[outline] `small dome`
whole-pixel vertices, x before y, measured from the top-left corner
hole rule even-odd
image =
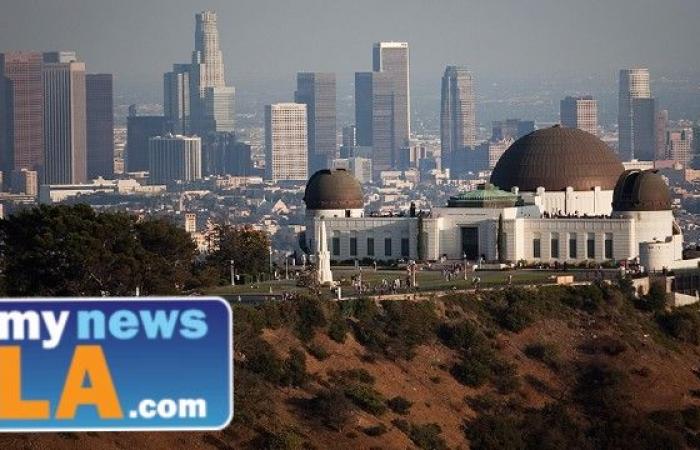
[[[578,191],[588,191],[599,185],[604,190],[612,190],[624,168],[614,152],[602,141],[590,133],[574,128],[565,128],[557,125],[552,127],[535,131],[518,139],[506,150],[495,166],[489,181],[505,191],[517,186],[521,191],[532,192],[542,186],[548,191],[563,191],[569,186]]]
[[[307,209],[316,210],[357,209],[363,208],[364,204],[362,187],[358,181],[344,169],[335,169],[333,170],[326,169],[318,171],[311,176],[306,186],[304,200]]]
[[[613,211],[656,211],[671,210],[672,201],[669,189],[663,178],[658,174],[657,170],[645,170],[634,169],[626,171],[620,176],[614,191],[613,202]]]

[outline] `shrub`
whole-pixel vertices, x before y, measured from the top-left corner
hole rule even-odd
[[[274,383],[279,383],[284,379],[285,369],[283,362],[278,356],[273,347],[265,341],[258,338],[256,341],[255,350],[247,354],[247,358],[245,366],[250,371],[260,375],[264,380]]]
[[[299,434],[290,429],[285,429],[278,431],[267,431],[263,433],[260,447],[271,450],[301,450],[304,444],[303,440]]]
[[[635,302],[635,306],[640,309],[647,311],[662,311],[666,308],[667,300],[666,286],[661,282],[652,282],[650,286],[647,294],[641,297]]]
[[[330,321],[328,331],[328,336],[336,342],[340,343],[344,343],[346,338],[347,333],[349,330],[346,320],[341,314],[338,313],[333,315]]]
[[[616,338],[611,336],[599,336],[601,337],[588,339],[579,347],[582,352],[590,355],[601,354],[605,354],[609,356],[616,356],[627,350],[627,345],[623,342]]]
[[[533,323],[536,317],[537,302],[538,300],[537,296],[533,291],[517,288],[511,288],[506,290],[502,299],[495,298],[494,303],[489,306],[489,311],[498,324],[503,328],[516,333],[521,331]]]
[[[359,383],[346,384],[343,389],[346,396],[357,406],[367,412],[376,416],[380,416],[386,412],[385,400],[381,394],[368,385]]]
[[[307,345],[307,349],[310,354],[315,358],[320,361],[327,359],[329,356],[328,350],[320,344],[312,342]]]
[[[326,322],[322,301],[317,297],[302,297],[295,301],[296,312],[298,317],[295,330],[299,338],[305,342],[309,341],[313,336],[316,328],[325,326]]]
[[[501,394],[508,394],[513,392],[518,389],[520,385],[520,381],[517,375],[517,368],[514,364],[500,360],[495,360],[491,366],[491,379],[494,385]]]
[[[525,443],[517,419],[511,415],[505,414],[496,414],[492,415],[481,415],[467,424],[465,432],[470,442],[470,448],[474,450],[492,450],[515,449],[525,449]]]
[[[410,430],[410,425],[406,420],[397,418],[397,419],[392,420],[392,425],[393,425],[398,429],[403,432],[403,433],[408,434]]]
[[[700,430],[700,407],[694,405],[690,406],[682,411],[682,414],[684,421],[685,426],[690,429],[694,431]]]
[[[657,317],[657,322],[662,330],[671,336],[681,341],[688,342],[697,345],[700,343],[700,315],[697,310],[687,308],[679,308],[669,312],[660,313]]]
[[[331,378],[337,383],[342,384],[348,382],[356,381],[362,383],[371,385],[375,383],[375,379],[365,368],[355,368],[346,370],[338,371],[330,371]]]
[[[401,396],[396,396],[388,401],[387,403],[389,407],[393,412],[403,415],[407,415],[413,403],[407,399]]]
[[[582,310],[591,313],[598,311],[604,302],[604,297],[601,288],[596,285],[586,285],[582,286],[574,286],[566,288],[566,293],[561,300],[567,305],[573,308]]]
[[[528,358],[538,360],[553,370],[556,371],[560,369],[560,362],[557,349],[553,345],[542,343],[535,343],[533,344],[529,344],[524,348],[524,353]]]
[[[459,362],[454,364],[450,371],[450,372],[456,380],[465,385],[472,387],[479,387],[487,381],[490,375],[489,364],[477,359],[471,359],[464,357]]]
[[[476,325],[469,321],[466,321],[455,324],[442,324],[438,330],[438,335],[442,342],[449,348],[457,350],[467,350],[484,344],[486,340],[485,336],[479,330]]]
[[[438,424],[432,423],[421,425],[411,425],[408,436],[418,448],[426,450],[439,450],[448,449],[447,445],[443,438],[440,436],[441,428]]]
[[[302,387],[307,383],[309,376],[306,371],[306,357],[304,352],[299,349],[294,349],[290,352],[290,356],[285,360],[282,381],[289,386]]]
[[[320,418],[324,425],[336,431],[341,431],[349,419],[352,409],[352,404],[341,389],[337,388],[332,388],[318,393],[311,401],[311,410],[316,417]]]
[[[380,423],[380,424],[370,427],[364,428],[363,431],[366,435],[376,437],[376,436],[380,436],[386,433],[387,429],[385,425]]]

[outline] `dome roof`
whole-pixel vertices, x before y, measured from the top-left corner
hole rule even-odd
[[[663,178],[658,174],[656,170],[644,170],[635,169],[626,171],[620,176],[614,191],[613,200],[613,211],[655,211],[672,210],[671,205],[672,201],[669,189]]]
[[[492,173],[490,181],[501,189],[510,190],[516,186],[522,191],[535,191],[540,186],[549,191],[563,191],[569,186],[578,191],[588,191],[599,185],[604,190],[612,190],[624,168],[614,152],[602,141],[590,133],[574,128],[566,128],[556,125],[550,128],[537,130],[520,138],[509,147],[498,161]]]
[[[335,170],[324,169],[320,170],[313,174],[307,183],[304,196],[304,200],[307,209],[317,210],[342,209],[359,209],[364,207],[363,192],[360,183],[344,169],[333,169]]]

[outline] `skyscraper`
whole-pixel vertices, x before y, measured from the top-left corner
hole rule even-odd
[[[125,156],[125,166],[127,172],[149,171],[149,139],[153,137],[162,135],[166,128],[165,121],[163,116],[138,116],[131,113],[127,119],[127,140]],[[133,113],[137,112],[134,109]]]
[[[656,155],[656,116],[655,99],[651,98],[632,98],[632,113],[633,121],[632,136],[633,148],[632,157],[637,160],[650,161],[654,160]]]
[[[202,171],[201,139],[197,137],[190,137],[169,134],[164,136],[153,137],[149,139],[149,169],[150,173],[149,180],[150,184],[167,184],[176,181],[190,182],[202,178]]]
[[[44,54],[43,74],[44,96],[44,128],[45,166],[45,184],[78,184],[87,182],[86,117],[86,87],[85,64],[76,60],[74,52],[53,52]]]
[[[265,145],[266,157],[265,178],[272,181],[289,180],[306,181],[308,177],[308,163],[307,108],[305,104],[291,103],[279,103],[265,106]]]
[[[86,111],[87,117],[86,121],[87,133],[87,173],[89,180],[101,176],[105,178],[112,178],[114,174],[114,135],[113,102],[113,78],[111,74],[87,74],[86,79]]]
[[[510,138],[516,140],[523,136],[535,131],[534,121],[530,121],[517,119],[508,119],[500,121],[493,121],[491,140],[502,140]]]
[[[476,130],[475,105],[472,75],[466,68],[455,66],[447,66],[442,78],[441,101],[441,159],[443,167],[451,167],[452,156],[454,152],[476,145]]]
[[[396,151],[401,147],[407,145],[410,137],[410,88],[409,65],[409,48],[407,42],[380,42],[373,45],[373,71],[387,73],[393,82],[394,104],[393,120],[394,136],[394,146]]]
[[[396,156],[400,149],[395,145],[394,120],[394,109],[395,103],[394,82],[390,74],[383,72],[356,72],[355,77],[355,116],[357,135],[357,145],[362,146],[372,147],[372,164],[375,175],[382,171],[394,169]]]
[[[638,98],[651,98],[649,78],[649,72],[647,68],[620,69],[619,84],[618,113],[618,154],[624,160],[629,160],[635,158],[639,159],[634,153],[634,143],[633,138],[634,130],[633,107],[633,99]]]
[[[223,57],[219,45],[219,39],[216,13],[212,11],[205,11],[196,14],[195,47],[192,57],[192,63],[189,75],[190,79],[190,106],[192,118],[192,125],[195,131],[202,134],[209,132],[233,131],[234,117],[234,105],[235,91],[233,87],[227,87],[225,82]]]
[[[656,113],[655,123],[656,131],[655,129],[656,138],[655,159],[662,160],[666,158],[666,135],[669,124],[669,115],[668,110],[661,110]]]
[[[332,160],[337,157],[336,114],[336,84],[335,73],[317,73],[303,72],[297,74],[297,88],[295,92],[295,103],[307,104],[308,143],[309,173],[314,173],[318,170],[330,168]]]
[[[561,125],[571,128],[577,128],[594,135],[597,135],[597,101],[591,96],[577,96],[579,97],[566,96],[560,103],[560,115]]]
[[[172,72],[166,72],[163,77],[164,99],[164,114],[167,127],[172,133],[179,134],[187,134],[191,132],[190,115],[190,75],[191,65],[187,64],[174,64]]]
[[[44,156],[44,105],[42,71],[42,54],[38,52],[9,52],[0,55],[0,168],[8,173],[23,169],[36,170],[43,174]]]
[[[693,159],[693,143],[694,139],[692,127],[683,127],[667,131],[666,136],[666,147],[667,159],[674,161],[674,162],[686,165]]]

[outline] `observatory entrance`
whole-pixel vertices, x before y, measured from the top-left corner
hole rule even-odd
[[[474,261],[478,259],[479,255],[479,232],[478,227],[461,227],[461,231],[462,253],[465,254],[467,259]]]

